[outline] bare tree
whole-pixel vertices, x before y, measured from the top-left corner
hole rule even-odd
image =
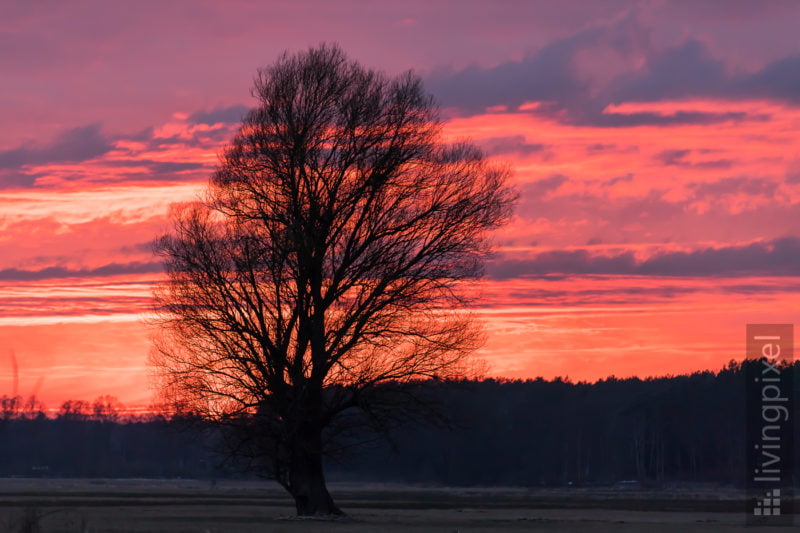
[[[155,291],[161,331],[151,358],[164,395],[174,407],[238,428],[230,451],[247,458],[289,490],[300,515],[341,513],[326,490],[322,460],[337,432],[362,422],[382,427],[392,422],[402,405],[397,404],[420,378],[462,378],[477,340],[466,309],[471,300],[463,282],[477,278],[488,247],[486,233],[509,217],[516,194],[505,184],[508,170],[487,165],[480,151],[469,144],[443,144],[438,109],[412,72],[391,78],[349,60],[337,46],[324,45],[293,56],[284,54],[274,65],[257,73],[253,93],[259,103],[246,117],[213,176],[204,199],[174,212],[174,230],[157,241],[169,279]]]

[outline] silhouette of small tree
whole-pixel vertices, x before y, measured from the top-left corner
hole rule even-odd
[[[91,406],[88,402],[81,400],[68,400],[63,402],[57,416],[62,420],[77,421],[84,421],[89,419],[91,412]]]
[[[516,195],[506,184],[508,170],[489,166],[478,149],[466,143],[448,145],[441,142],[439,111],[417,77],[410,73],[391,78],[349,60],[338,47],[324,45],[293,56],[285,54],[272,66],[258,72],[253,91],[259,105],[248,113],[211,180],[205,199],[175,210],[172,232],[156,241],[169,279],[154,293],[161,331],[151,357],[165,400],[176,409],[231,426],[230,451],[278,481],[294,497],[298,515],[341,514],[326,488],[322,458],[334,448],[335,437],[362,423],[382,430],[404,417],[419,378],[460,378],[469,371],[469,355],[479,340],[464,307],[471,301],[463,282],[479,277],[482,259],[489,250],[485,232],[508,219]]]

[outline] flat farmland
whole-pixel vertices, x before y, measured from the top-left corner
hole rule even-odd
[[[422,532],[541,531],[602,533],[616,531],[678,532],[709,531],[795,531],[795,528],[745,527],[743,495],[732,489],[703,488],[654,490],[588,489],[449,488],[375,484],[332,483],[330,489],[337,502],[349,515],[345,519],[329,521],[293,518],[292,501],[279,486],[268,482],[171,480],[110,480],[0,479],[0,532],[51,532],[192,532],[215,533],[240,532]]]

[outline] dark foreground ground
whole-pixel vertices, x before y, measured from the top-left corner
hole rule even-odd
[[[729,489],[701,488],[648,491],[612,489],[475,489],[431,488],[393,485],[331,484],[331,490],[338,503],[349,515],[348,520],[334,521],[294,520],[291,502],[282,490],[274,484],[251,482],[221,482],[215,485],[202,481],[0,479],[0,531],[12,533],[53,532],[324,532],[438,532],[521,531],[590,532],[594,533],[639,531],[658,532],[798,531],[794,528],[758,528],[745,526],[741,494]]]

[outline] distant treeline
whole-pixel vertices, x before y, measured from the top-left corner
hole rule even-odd
[[[442,405],[450,425],[406,425],[392,432],[389,439],[354,448],[350,454],[328,463],[329,480],[437,483],[445,485],[516,485],[523,486],[605,484],[634,480],[642,483],[695,482],[741,483],[744,475],[744,374],[741,363],[731,363],[722,371],[652,379],[607,379],[594,383],[573,383],[561,379],[516,381],[498,380],[423,383],[427,395]],[[46,416],[36,401],[2,397],[0,428],[0,476],[95,477],[177,477],[206,478],[246,476],[211,450],[219,434],[212,428],[155,415],[121,416],[121,406],[108,396],[93,402],[66,402],[56,416]]]
[[[177,421],[154,415],[122,416],[116,411],[105,412],[88,408],[91,404],[79,401],[67,401],[55,417],[47,417],[43,411],[13,410],[14,398],[0,398],[3,408],[0,420],[0,476],[50,477],[207,477],[214,474],[212,454],[197,437],[184,431],[177,431]]]

